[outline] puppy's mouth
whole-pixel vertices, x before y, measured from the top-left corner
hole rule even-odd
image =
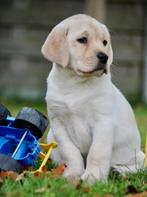
[[[80,69],[78,69],[78,71],[84,74],[92,74],[97,72],[101,72],[103,75],[103,73],[107,74],[107,68],[103,66],[99,65],[93,69],[88,71],[84,71]]]

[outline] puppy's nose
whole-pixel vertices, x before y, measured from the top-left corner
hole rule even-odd
[[[105,53],[101,52],[100,51],[97,55],[98,60],[99,58],[100,63],[106,64],[108,59],[108,57]]]

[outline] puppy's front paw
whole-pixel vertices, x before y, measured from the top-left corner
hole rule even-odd
[[[80,180],[80,178],[84,171],[84,169],[79,169],[75,167],[74,168],[70,167],[67,167],[65,171],[64,172],[63,176],[68,179],[71,180]]]
[[[81,177],[81,179],[89,183],[89,184],[93,184],[98,180],[100,179],[99,176],[96,175],[91,172],[86,172],[85,170],[85,172]]]
[[[96,177],[93,175],[88,173],[84,173],[81,177],[81,179],[89,183],[90,184],[94,184],[96,181]]]
[[[102,174],[98,168],[94,168],[96,169],[86,170],[82,176],[81,175],[81,179],[89,183],[89,184],[93,184],[97,181],[102,180],[106,180],[107,178],[106,173],[104,176],[103,172]]]

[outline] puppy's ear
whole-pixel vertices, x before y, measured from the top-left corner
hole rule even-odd
[[[49,60],[65,67],[69,64],[69,56],[68,45],[67,40],[68,28],[63,22],[63,24],[61,23],[56,26],[55,26],[48,36],[45,42],[42,47],[41,51],[45,58]]]

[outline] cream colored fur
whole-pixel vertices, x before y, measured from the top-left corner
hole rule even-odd
[[[46,97],[47,107],[50,120],[51,128],[47,138],[48,142],[55,140],[58,144],[58,148],[53,151],[52,157],[56,163],[66,163],[67,167],[63,175],[68,178],[80,178],[92,183],[98,180],[106,180],[111,167],[113,167],[121,173],[130,172],[134,172],[143,167],[144,158],[144,154],[141,150],[140,145],[140,138],[133,112],[128,102],[111,81],[110,67],[113,59],[113,55],[110,36],[106,26],[102,24],[90,16],[79,14],[66,19],[53,28],[46,40],[42,48],[42,52],[45,57],[53,62],[53,66],[51,71],[47,80],[48,85]],[[95,70],[96,66],[100,63],[96,55],[100,52],[104,52],[109,58],[106,64],[106,73],[103,69]],[[78,43],[80,38],[86,38],[87,42],[83,43]],[[106,39],[107,45],[103,44]]]

